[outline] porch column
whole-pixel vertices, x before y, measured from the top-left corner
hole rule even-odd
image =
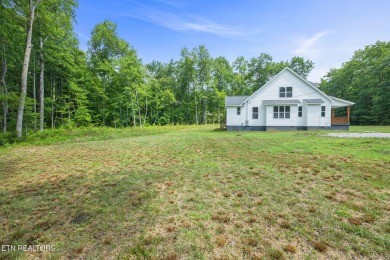
[[[350,105],[348,105],[347,110],[347,121],[349,125],[350,123]]]
[[[334,108],[331,108],[331,124],[333,124],[334,120]]]

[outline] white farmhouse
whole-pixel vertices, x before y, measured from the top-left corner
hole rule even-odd
[[[350,108],[354,103],[352,102],[329,96],[287,67],[250,96],[227,96],[225,99],[225,105],[227,110],[226,125],[228,131],[244,130],[251,131],[284,130],[334,129],[349,130]],[[334,108],[347,107],[347,117],[334,117]]]

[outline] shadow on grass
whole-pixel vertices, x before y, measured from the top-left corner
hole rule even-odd
[[[55,245],[57,249],[51,256],[66,256],[72,258],[77,257],[87,250],[96,250],[101,251],[114,250],[116,243],[118,247],[124,237],[139,236],[147,225],[152,222],[155,215],[149,213],[154,210],[149,208],[149,203],[155,198],[156,194],[146,176],[135,179],[130,178],[134,175],[102,173],[91,176],[85,175],[52,176],[37,182],[19,184],[12,189],[0,191],[0,223],[3,230],[0,235],[0,245],[27,245],[48,244]],[[9,252],[1,256],[6,258],[25,257],[24,252]],[[112,233],[118,235],[109,239],[106,237]],[[35,256],[39,256],[39,252],[35,252]]]

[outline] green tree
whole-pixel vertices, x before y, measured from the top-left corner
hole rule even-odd
[[[351,114],[351,120],[353,124],[361,124],[365,125],[380,124],[390,124],[390,42],[381,42],[379,41],[374,44],[367,46],[362,50],[357,50],[349,61],[344,63],[340,69],[331,69],[322,80],[321,85],[321,89],[330,95],[332,95],[355,102]]]
[[[111,112],[108,108],[106,103],[109,102],[110,98],[107,94],[106,90],[109,86],[111,78],[115,71],[118,60],[125,55],[129,48],[129,44],[125,41],[119,38],[117,31],[117,25],[107,20],[95,26],[91,34],[91,39],[88,43],[88,58],[92,71],[95,72],[102,82],[101,87],[102,85],[101,91],[98,92],[98,100],[96,100],[97,107],[95,107],[95,111],[100,111],[102,125],[106,125],[106,118]]]

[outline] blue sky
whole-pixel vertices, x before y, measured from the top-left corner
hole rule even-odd
[[[205,44],[213,58],[223,56],[232,61],[240,55],[248,59],[259,56],[263,52],[271,54],[275,61],[288,60],[294,56],[301,56],[314,62],[315,67],[308,79],[317,82],[332,68],[339,68],[343,62],[348,61],[355,51],[378,41],[390,41],[390,1],[386,0],[330,0],[326,1],[314,0],[301,1],[255,0],[195,0],[191,1],[179,0],[105,0],[80,0],[75,29],[79,37],[81,49],[87,50],[87,43],[94,25],[108,19],[117,24],[119,36],[129,42],[137,51],[140,58],[146,63],[156,60],[167,62],[171,59],[179,60],[180,50],[184,47],[192,48],[201,44]]]

